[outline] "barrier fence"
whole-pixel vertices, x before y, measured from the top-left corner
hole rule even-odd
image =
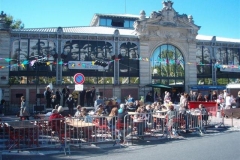
[[[168,138],[176,137],[183,131],[189,130],[194,131],[199,131],[199,133],[205,132],[206,128],[211,120],[211,115],[203,114],[204,113],[189,110],[185,112],[175,111],[164,111],[144,113],[129,112],[124,115],[123,118],[115,117],[91,115],[87,123],[80,118],[75,118],[69,117],[60,119],[56,119],[49,121],[49,118],[44,115],[36,115],[34,120],[25,121],[1,121],[1,131],[0,150],[7,151],[18,150],[16,151],[45,148],[50,148],[48,147],[63,149],[65,154],[70,153],[70,146],[75,146],[80,147],[84,145],[106,143],[112,143],[112,145],[117,145],[120,141],[127,143],[146,138],[158,139],[167,137]],[[212,111],[210,107],[208,111]]]

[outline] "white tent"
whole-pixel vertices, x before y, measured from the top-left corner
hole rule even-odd
[[[226,88],[229,89],[240,89],[240,84],[238,83],[234,84],[230,84],[226,85]]]

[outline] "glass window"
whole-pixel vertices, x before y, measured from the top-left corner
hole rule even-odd
[[[36,84],[36,77],[34,76],[29,76],[28,79],[28,84]]]
[[[21,76],[20,79],[20,84],[27,84],[27,77],[25,76]]]
[[[212,85],[213,84],[212,79],[213,78],[205,78],[204,80],[204,84],[207,85]]]
[[[120,84],[129,84],[129,77],[120,77]]]
[[[73,77],[74,78],[73,76],[63,76],[62,81],[63,79],[62,83],[65,84],[75,84]]]
[[[85,77],[85,82],[83,83],[88,84],[97,84],[97,77]]]
[[[237,49],[233,49],[233,64],[235,65],[239,65],[239,54]]]
[[[21,78],[21,77],[14,76],[10,76],[9,79],[9,84],[20,84]]]
[[[112,26],[112,20],[111,19],[107,19],[106,22],[106,26]]]
[[[129,20],[125,20],[124,22],[124,26],[125,28],[129,28]]]
[[[98,25],[102,26],[106,26],[106,19],[104,18],[100,18],[100,24]]]
[[[159,79],[152,79],[152,83],[154,84],[161,83],[161,80]]]
[[[217,84],[220,85],[227,85],[228,83],[228,78],[218,78],[217,80]]]
[[[161,84],[168,85],[168,80],[166,79],[162,79],[161,82]]]
[[[167,44],[160,46],[154,51],[154,52],[151,58],[152,76],[154,77],[154,81],[156,81],[156,77],[161,78],[165,78],[161,80],[161,83],[167,85],[176,85],[175,78],[180,78],[178,77],[184,78],[185,76],[184,72],[185,68],[184,64],[184,59],[182,54],[180,50],[176,47],[172,45]],[[185,81],[181,81],[182,83]]]
[[[133,28],[134,21],[130,21],[129,24],[129,28]]]
[[[105,84],[114,84],[114,77],[105,77]]]
[[[176,85],[184,85],[184,80],[182,79],[176,79]]]
[[[175,80],[173,79],[169,79],[169,85],[175,85]]]
[[[197,84],[200,85],[204,85],[204,78],[197,78]]]
[[[139,78],[140,77],[130,77],[130,84],[139,84],[139,80],[140,82]]]

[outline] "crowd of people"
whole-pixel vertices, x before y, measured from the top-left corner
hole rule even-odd
[[[240,107],[240,92],[238,92],[238,96],[234,98],[225,90],[219,93],[218,95],[216,91],[210,91],[208,95],[204,95],[201,93],[195,92],[185,93],[181,93],[179,99],[180,100],[178,109],[175,108],[175,104],[171,100],[171,93],[167,91],[164,92],[164,97],[156,99],[152,103],[152,96],[151,92],[148,93],[145,99],[136,99],[130,95],[126,98],[125,103],[120,103],[117,101],[111,99],[107,101],[103,99],[99,94],[94,102],[93,97],[87,100],[86,104],[94,106],[94,110],[88,111],[84,104],[79,103],[75,97],[70,92],[69,88],[66,86],[62,91],[56,90],[56,94],[52,93],[49,85],[46,89],[45,97],[51,97],[51,100],[46,102],[51,104],[53,108],[52,112],[50,116],[49,121],[56,119],[67,117],[73,117],[81,119],[87,123],[93,123],[93,115],[100,116],[107,116],[108,127],[112,129],[116,129],[116,120],[121,123],[124,123],[124,116],[132,112],[137,113],[130,117],[133,119],[142,119],[148,123],[153,123],[155,129],[157,121],[153,121],[152,115],[158,113],[158,111],[167,110],[166,115],[168,119],[168,127],[170,132],[173,127],[173,119],[176,115],[176,111],[181,114],[186,123],[186,132],[188,132],[188,121],[186,112],[189,108],[188,107],[188,101],[198,101],[205,102],[214,101],[218,103],[220,108],[228,109],[231,108],[233,103],[236,105],[236,109]],[[29,120],[29,114],[26,108],[25,97],[22,95],[21,99],[20,120],[25,119]],[[207,111],[204,107],[204,105],[200,104],[196,111],[198,111],[204,116],[206,116],[201,119],[207,120],[208,115]],[[146,123],[138,123],[137,128],[138,134],[142,135],[142,133],[147,127]],[[59,104],[58,94],[62,94],[64,104],[68,105],[68,111],[64,111],[63,106]],[[95,88],[93,87],[87,90],[86,89],[85,99],[90,92],[91,96],[95,95]],[[76,107],[76,111],[74,111],[75,105]],[[81,98],[81,92],[80,95]]]

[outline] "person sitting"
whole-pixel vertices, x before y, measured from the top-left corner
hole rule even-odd
[[[89,114],[88,116],[87,109],[85,108],[83,108],[81,114],[83,118],[83,121],[86,123],[93,123],[93,119]],[[91,127],[84,127],[83,130],[83,136],[89,140],[93,137],[92,136],[93,127],[89,126]]]
[[[110,101],[108,101],[105,107],[105,110],[106,114],[110,114],[111,111],[113,107],[113,103],[111,99]]]
[[[134,121],[137,127],[137,132],[140,139],[143,139],[145,128],[146,130],[146,125],[145,120],[147,120],[145,109],[143,107],[139,107],[136,112],[138,114],[135,114],[133,118],[133,123]]]
[[[77,105],[76,109],[78,110],[75,112],[74,117],[79,118],[81,117],[81,107],[82,109],[81,105]]]
[[[58,110],[57,108],[58,113],[64,117],[69,117],[69,115],[65,110],[64,112],[64,108],[62,106],[58,106]]]
[[[51,126],[52,131],[60,131],[61,129],[61,119],[62,121],[64,117],[60,114],[59,113],[57,109],[53,109],[52,112],[52,113],[49,118],[48,122],[49,126]]]
[[[100,116],[107,113],[105,111],[104,108],[104,107],[101,103],[98,107],[97,111],[94,113],[99,116]]]
[[[95,111],[97,111],[99,105],[102,104],[103,106],[104,102],[101,96],[99,94],[98,97],[95,101],[94,104]]]
[[[136,111],[136,107],[134,106],[133,102],[129,102],[127,105],[127,111],[130,112],[135,112]]]
[[[83,118],[83,121],[86,123],[93,123],[93,118],[89,115],[88,115],[86,107],[85,109],[84,107],[81,114]]]

